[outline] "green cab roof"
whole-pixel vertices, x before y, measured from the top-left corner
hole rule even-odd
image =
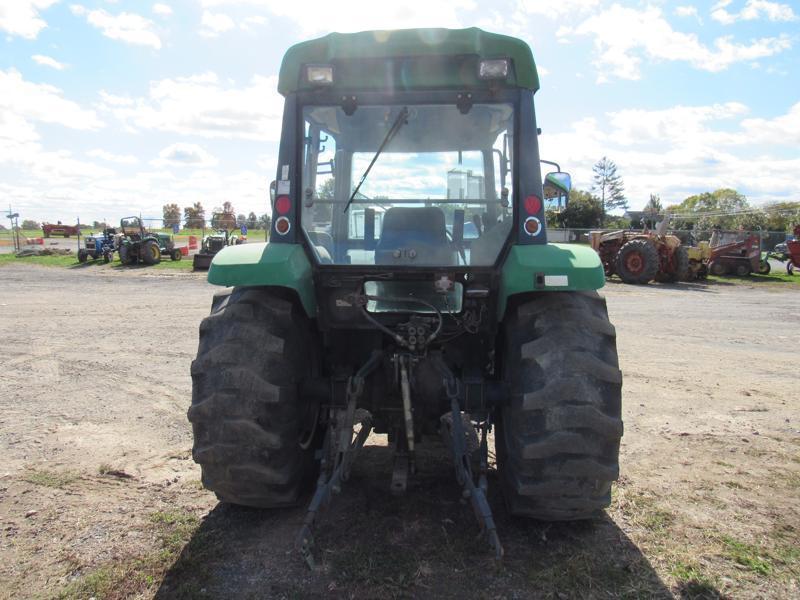
[[[487,86],[487,82],[477,79],[477,59],[510,57],[513,67],[504,85],[539,90],[538,74],[530,48],[524,41],[508,36],[490,33],[477,28],[457,29],[426,29],[380,30],[346,34],[332,33],[320,38],[296,44],[287,51],[283,59],[279,75],[278,90],[282,95],[313,88],[303,80],[303,66],[309,64],[334,64],[334,88],[373,89],[385,87],[412,89],[417,88]],[[406,66],[392,65],[392,78],[387,81],[387,64],[390,59],[409,59]],[[471,59],[471,68],[464,68],[463,60]]]

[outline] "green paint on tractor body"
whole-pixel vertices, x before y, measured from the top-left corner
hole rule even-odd
[[[248,243],[240,245],[226,247],[214,256],[209,270],[208,281],[213,284],[224,286],[271,286],[289,288],[296,292],[307,315],[313,318],[316,313],[316,301],[314,296],[311,265],[301,245],[293,244]]]
[[[300,43],[290,48],[285,55],[280,70],[278,90],[283,95],[314,88],[303,78],[303,66],[311,64],[331,64],[335,68],[334,86],[350,90],[375,90],[389,87],[393,90],[430,89],[489,87],[490,83],[477,77],[477,58],[511,58],[514,67],[513,72],[503,85],[534,90],[539,88],[538,74],[530,48],[525,42],[511,37],[485,32],[477,28],[459,29],[412,29],[388,31],[368,31],[350,34],[332,33],[321,38]],[[464,57],[471,57],[475,60],[463,64]],[[454,60],[462,61],[458,67],[454,68]]]

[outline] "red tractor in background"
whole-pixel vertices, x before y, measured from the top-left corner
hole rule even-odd
[[[689,268],[689,256],[678,237],[665,233],[669,221],[666,219],[657,225],[656,230],[633,231],[621,230],[609,232],[595,231],[590,233],[591,246],[600,256],[607,277],[617,274],[624,283],[645,284],[653,280],[661,282],[673,282],[686,279]]]
[[[68,238],[72,235],[79,235],[79,229],[77,225],[73,226],[67,225],[63,225],[60,221],[56,224],[42,223],[43,237],[48,238],[54,235],[63,236],[64,238]]]
[[[725,232],[715,228],[710,241],[710,256],[708,262],[708,270],[710,274],[717,276],[731,274],[739,276],[747,276],[754,272],[759,274],[761,263],[761,238],[759,234],[745,231]]]

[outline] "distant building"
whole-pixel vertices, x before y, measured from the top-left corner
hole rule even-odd
[[[480,175],[474,175],[472,170],[465,170],[456,168],[447,172],[447,200],[454,200],[477,199],[483,199],[484,195],[485,185],[484,176]]]

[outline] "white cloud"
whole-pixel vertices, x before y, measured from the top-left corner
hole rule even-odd
[[[39,14],[59,0],[7,0],[0,3],[0,29],[12,35],[16,35],[28,39],[35,39],[41,30],[47,26],[46,21]]]
[[[598,82],[607,81],[610,73],[619,78],[635,80],[640,78],[640,68],[643,57],[653,60],[689,62],[695,68],[712,72],[721,71],[738,62],[749,61],[774,55],[790,48],[792,43],[788,35],[753,40],[747,45],[736,43],[728,36],[715,39],[713,49],[701,43],[696,35],[675,31],[663,16],[659,8],[652,6],[638,10],[614,4],[610,9],[591,16],[574,28],[562,27],[557,34],[563,38],[571,34],[592,36],[598,57],[593,61],[600,70]]]
[[[101,30],[104,36],[113,39],[136,45],[143,45],[157,49],[161,49],[161,40],[154,30],[155,25],[152,21],[137,14],[124,12],[114,16],[103,9],[89,10],[81,5],[71,5],[71,11],[78,16],[86,16],[88,23],[94,27]]]
[[[326,0],[312,0],[305,2],[288,2],[284,0],[201,0],[202,5],[206,8],[226,6],[249,6],[266,11],[272,15],[286,18],[295,23],[303,37],[329,31],[351,32],[372,29],[395,29],[419,27],[465,27],[464,12],[475,10],[478,6],[477,0],[454,0],[450,2],[432,2],[428,0],[405,0],[401,2],[376,2],[372,0],[341,0],[337,2]]]
[[[120,164],[135,164],[139,162],[138,157],[131,155],[122,155],[116,154],[100,149],[94,149],[87,152],[87,156],[94,158],[98,158],[105,161]]]
[[[699,19],[698,10],[695,6],[691,5],[680,5],[675,8],[674,14],[681,17],[695,17]]]
[[[31,57],[36,63],[40,65],[49,67],[60,71],[66,68],[66,65],[62,63],[51,57],[43,55],[37,54]]]
[[[213,13],[207,10],[203,10],[200,34],[206,37],[215,37],[236,27],[236,25],[232,18],[227,15],[220,13]]]
[[[789,5],[765,0],[748,0],[740,12],[736,13],[731,13],[725,9],[732,3],[728,0],[727,1],[719,2],[712,8],[711,17],[721,23],[727,25],[732,24],[738,21],[746,21],[757,20],[764,17],[770,21],[776,22],[797,20],[797,16]]]
[[[165,17],[171,16],[173,13],[173,9],[169,5],[161,3],[155,3],[152,8],[153,13],[160,16]]]
[[[26,118],[48,123],[56,123],[73,129],[84,130],[95,130],[104,126],[94,111],[85,109],[74,102],[63,98],[62,91],[54,86],[46,84],[39,84],[26,81],[18,71],[12,68],[7,71],[0,70],[0,115],[8,113]]]
[[[151,82],[148,97],[128,99],[106,94],[100,105],[130,128],[156,130],[212,138],[263,140],[276,141],[279,137],[283,106],[282,99],[277,92],[277,77],[254,76],[246,87],[236,88],[229,82],[221,82],[215,73],[209,72],[198,75]]]
[[[791,107],[786,114],[770,119],[743,118],[749,113],[748,106],[735,102],[701,106],[676,106],[659,110],[627,109],[607,113],[600,119],[589,117],[577,121],[568,132],[544,135],[540,139],[543,156],[559,156],[562,167],[572,172],[576,188],[589,189],[592,179],[591,165],[606,154],[616,162],[624,179],[628,198],[634,210],[644,205],[650,193],[660,193],[665,203],[677,203],[691,194],[723,187],[732,187],[744,192],[751,191],[751,200],[763,201],[800,195],[800,184],[794,174],[800,166],[799,158],[783,158],[775,151],[777,145],[791,150],[800,145],[800,102]]]
[[[787,114],[770,119],[758,118],[747,119],[742,122],[742,126],[746,133],[746,140],[770,144],[777,144],[792,145],[800,148],[800,101],[791,107]]]
[[[182,143],[174,143],[162,150],[159,154],[159,158],[150,162],[155,166],[175,166],[199,168],[212,167],[218,165],[218,160],[204,149],[196,144]]]
[[[530,15],[534,14],[548,17],[552,19],[558,19],[569,15],[573,15],[587,12],[595,8],[600,4],[600,0],[517,0],[516,8],[521,13]]]

